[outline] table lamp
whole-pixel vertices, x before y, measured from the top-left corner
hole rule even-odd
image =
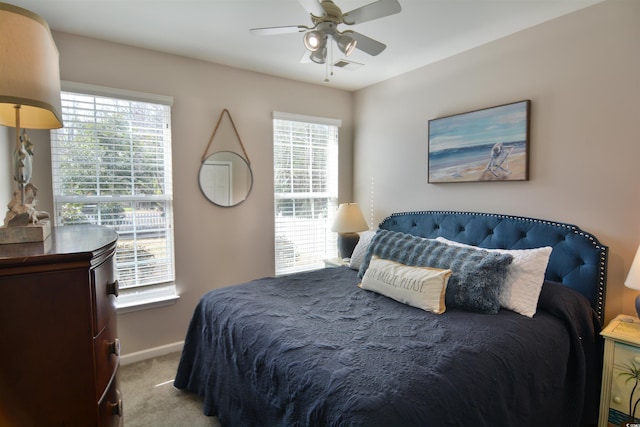
[[[640,290],[640,246],[636,252],[636,253],[630,269],[624,284],[628,288],[636,290]],[[640,293],[636,298],[635,302],[636,312],[637,316],[640,317]]]
[[[357,232],[367,230],[369,227],[357,203],[345,203],[339,205],[334,222],[332,226],[331,230],[338,233],[338,244],[339,256],[342,258],[350,258],[360,238]]]
[[[50,234],[49,214],[35,210],[37,189],[31,182],[32,172],[32,145],[24,128],[35,129],[52,129],[62,127],[59,67],[59,54],[48,25],[44,19],[34,13],[22,8],[5,3],[0,3],[0,125],[15,127],[15,147],[12,158],[13,168],[13,179],[18,183],[18,190],[8,205],[9,209],[0,228],[0,244],[42,241]]]

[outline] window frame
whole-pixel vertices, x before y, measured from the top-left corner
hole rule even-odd
[[[283,275],[303,271],[324,268],[324,259],[337,257],[337,234],[331,231],[331,227],[338,205],[339,153],[339,132],[342,122],[338,119],[311,116],[280,112],[273,112],[273,125],[274,175],[274,266],[276,275]],[[328,154],[335,156],[332,163],[326,165],[326,172],[333,174],[326,177],[326,191],[303,191],[279,192],[277,187],[276,152],[276,120],[299,122],[309,125],[318,125],[335,127],[335,138],[327,145]],[[321,232],[325,235],[324,240],[317,243],[320,247],[324,246],[322,257],[313,257],[313,262],[302,266],[295,264],[291,267],[285,267],[281,261],[287,257],[281,253],[286,251],[281,241],[283,232],[278,222],[279,214],[279,200],[297,200],[315,200],[327,199],[326,217]],[[313,166],[309,165],[308,173],[314,172]],[[285,236],[287,242],[294,239],[289,236]],[[295,243],[291,242],[290,247],[296,247]],[[316,227],[318,221],[311,220]],[[333,154],[328,152],[334,150]],[[309,185],[313,187],[313,182]]]
[[[130,101],[166,105],[169,109],[169,121],[167,130],[168,136],[168,144],[164,144],[163,150],[164,166],[164,194],[154,195],[137,195],[133,194],[112,196],[108,195],[88,196],[79,196],[57,195],[55,182],[53,198],[54,210],[54,220],[57,225],[63,225],[58,213],[60,204],[71,201],[79,203],[95,202],[100,203],[116,202],[121,203],[146,203],[155,201],[163,203],[165,208],[163,212],[164,222],[163,230],[168,241],[165,245],[167,261],[162,265],[171,269],[161,281],[128,287],[120,290],[120,294],[116,301],[117,313],[123,313],[173,304],[179,298],[175,281],[175,242],[173,234],[174,227],[173,210],[173,203],[171,142],[171,108],[173,104],[173,97],[66,81],[61,81],[61,91],[85,95]],[[54,182],[58,171],[55,156],[55,147],[52,143],[52,178]],[[127,235],[133,233],[134,242],[138,235],[138,231],[126,232]],[[136,258],[136,269],[140,267],[140,260]],[[51,130],[53,143],[53,137],[55,130]]]

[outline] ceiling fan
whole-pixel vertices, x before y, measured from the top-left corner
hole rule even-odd
[[[379,0],[345,13],[331,0],[298,0],[303,7],[309,12],[313,26],[309,27],[304,25],[257,28],[249,30],[256,35],[272,35],[299,32],[304,32],[303,41],[307,51],[303,62],[307,58],[316,63],[325,64],[327,56],[327,46],[333,39],[342,53],[349,56],[355,48],[373,56],[378,55],[385,49],[387,45],[352,30],[339,31],[337,27],[341,24],[350,25],[355,25],[395,14],[402,10],[398,0]]]

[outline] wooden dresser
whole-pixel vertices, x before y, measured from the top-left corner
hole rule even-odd
[[[117,336],[117,321],[114,302],[118,292],[114,262],[117,234],[109,228],[88,225],[53,227],[51,235],[44,242],[20,244],[0,245],[0,426],[122,426],[122,401],[118,385],[118,374],[120,345]]]

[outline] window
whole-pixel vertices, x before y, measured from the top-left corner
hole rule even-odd
[[[64,82],[61,96],[64,127],[51,132],[52,169],[54,207],[54,220],[57,225],[97,224],[113,228],[119,235],[116,256],[116,262],[121,293],[118,302],[118,309],[152,302],[175,299],[172,199],[171,138],[171,98]]]
[[[282,113],[274,113],[273,127],[274,163],[275,270],[278,275],[319,268],[323,267],[323,259],[337,256],[337,236],[330,229],[337,207],[338,191],[338,131],[340,124],[339,120],[326,119]]]

